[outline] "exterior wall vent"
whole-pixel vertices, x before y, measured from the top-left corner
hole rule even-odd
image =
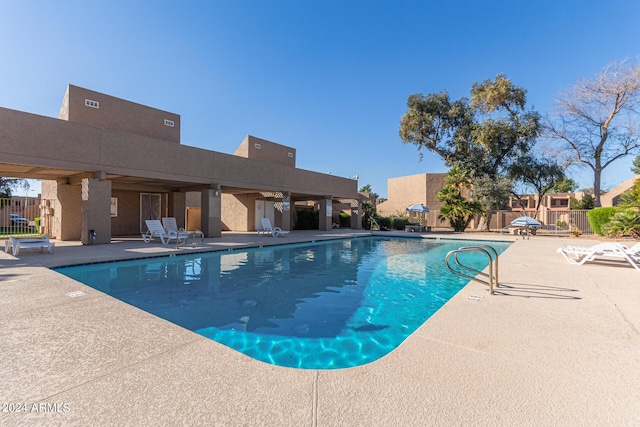
[[[174,121],[166,119],[164,119],[164,125],[171,127],[174,127]]]
[[[261,149],[261,144],[259,143],[254,143],[254,148],[259,149]]]
[[[94,101],[89,99],[85,99],[85,106],[86,106],[98,109],[99,107],[99,103],[98,101]]]
[[[292,152],[288,152],[288,156],[289,158],[293,158],[294,156]]]

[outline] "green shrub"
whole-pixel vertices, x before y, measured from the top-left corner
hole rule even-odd
[[[609,221],[603,228],[606,235],[612,237],[616,237],[628,235],[637,235],[640,231],[640,215],[635,209],[620,209],[610,219]]]
[[[601,235],[605,235],[604,227],[610,220],[612,216],[616,213],[617,209],[614,207],[602,207],[593,209],[587,212],[587,217],[591,228],[595,234]]]
[[[393,217],[392,220],[392,226],[394,230],[404,230],[406,225],[410,222],[408,218],[406,217]]]
[[[375,219],[378,224],[379,225],[381,230],[390,230],[392,225],[392,220],[388,217],[386,217],[376,216]]]
[[[34,220],[35,226],[38,230],[40,225],[41,219],[40,217],[36,217]]]
[[[556,222],[556,226],[564,230],[567,230],[569,227],[569,225],[564,221],[559,220]]]
[[[348,214],[344,212],[341,212],[339,215],[339,223],[340,227],[350,227],[350,220],[351,216]]]

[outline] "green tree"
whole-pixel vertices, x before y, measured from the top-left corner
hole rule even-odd
[[[639,175],[640,173],[640,156],[638,156],[634,159],[633,164],[633,165],[631,169],[634,174]]]
[[[640,179],[637,179],[634,184],[632,188],[621,195],[619,205],[625,207],[640,207]],[[640,174],[640,155],[634,161],[631,169],[636,175]]]
[[[362,227],[366,230],[371,230],[371,219],[375,217],[376,211],[375,206],[369,201],[364,201],[362,204],[362,213],[363,211],[362,220]]]
[[[410,95],[407,102],[407,111],[402,118],[399,131],[402,142],[417,145],[420,155],[423,148],[439,155],[449,167],[457,167],[467,172],[472,179],[487,175],[490,180],[505,174],[511,163],[531,150],[540,132],[540,118],[538,113],[526,109],[526,92],[523,88],[514,86],[508,78],[499,73],[495,79],[473,84],[471,88],[470,99],[462,98],[456,101],[451,101],[446,90],[441,92],[427,95],[419,94]]]
[[[583,79],[556,99],[557,107],[553,117],[549,118],[545,124],[546,136],[559,141],[562,151],[568,154],[567,162],[587,166],[593,171],[595,203],[596,207],[600,207],[601,179],[603,170],[617,160],[637,152],[640,147],[640,128],[638,127],[640,94],[640,63],[633,64],[625,61],[611,63],[591,80]]]
[[[479,222],[477,229],[489,230],[491,220],[492,212],[496,210],[505,209],[508,207],[509,198],[512,193],[513,184],[512,180],[504,176],[497,176],[492,178],[487,175],[474,178],[471,191],[474,200],[482,204],[486,212]]]
[[[570,200],[570,210],[587,210],[594,209],[595,205],[595,199],[591,193],[585,193],[581,200],[573,199]]]
[[[376,198],[380,197],[377,195],[379,194],[374,193],[370,184],[366,184],[358,191],[361,193],[366,193],[371,195]]]
[[[566,178],[563,169],[554,161],[547,159],[540,159],[530,155],[525,155],[518,158],[511,166],[507,175],[512,179],[523,184],[527,188],[532,188],[537,196],[539,201],[542,201],[544,196],[548,193],[560,182]],[[535,212],[537,213],[541,204],[537,202]]]
[[[550,189],[549,193],[573,193],[579,186],[577,182],[571,178],[566,178],[560,180]]]
[[[482,204],[476,201],[471,201],[462,196],[462,190],[470,185],[470,181],[468,176],[463,170],[454,167],[445,178],[445,186],[438,192],[437,197],[438,201],[442,202],[443,206],[440,210],[438,217],[441,222],[448,220],[455,231],[460,232],[464,231],[473,217],[483,212],[483,208]]]
[[[20,185],[20,179],[0,177],[0,198],[10,198],[12,195],[14,189]]]

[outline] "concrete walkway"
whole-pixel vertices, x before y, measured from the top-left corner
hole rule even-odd
[[[517,240],[500,258],[500,289],[490,296],[485,286],[471,282],[392,353],[368,365],[340,370],[301,370],[268,365],[121,302],[46,268],[71,262],[138,257],[163,253],[232,248],[349,236],[349,229],[327,232],[293,232],[283,240],[231,232],[192,249],[141,243],[139,239],[115,241],[110,245],[82,246],[76,243],[57,242],[54,255],[23,251],[18,258],[0,252],[0,425],[165,426],[414,426],[437,425],[625,426],[640,425],[640,273],[628,265],[600,262],[581,266],[569,265],[555,250],[569,244],[592,245],[591,240],[537,236]],[[508,236],[465,236],[504,239]],[[69,297],[79,290],[83,296]]]

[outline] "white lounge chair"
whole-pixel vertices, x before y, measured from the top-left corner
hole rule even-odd
[[[162,219],[162,223],[163,227],[167,233],[179,235],[177,234],[183,234],[188,237],[188,233],[184,228],[180,228],[177,226],[177,222],[175,217],[163,217]]]
[[[45,248],[49,253],[53,253],[54,248],[55,244],[49,240],[48,236],[38,239],[27,238],[21,239],[10,236],[9,239],[9,245],[6,247],[7,251],[10,250],[14,256],[18,256],[21,249],[30,248],[40,249],[43,252]]]
[[[627,261],[632,266],[640,272],[640,242],[632,247],[617,243],[601,243],[590,247],[574,246],[569,246],[565,248],[558,248],[557,252],[561,254],[570,263],[576,265],[582,265],[586,263],[595,261],[599,258],[623,260]]]
[[[192,232],[188,231],[183,228],[177,226],[177,222],[175,217],[162,217],[162,224],[167,233],[172,234],[174,233],[179,236],[180,239],[185,241],[191,239],[192,246],[193,245],[204,242],[204,234],[201,230],[197,229]]]
[[[273,237],[284,236],[290,232],[282,230],[280,227],[272,227],[269,218],[261,218],[262,230],[258,230],[259,235],[262,234],[271,234]]]
[[[160,220],[145,220],[146,225],[148,229],[147,232],[142,234],[142,238],[144,242],[148,243],[154,238],[160,238],[163,245],[167,245],[170,241],[175,240],[177,244],[185,243],[189,233],[169,232],[165,230]]]

